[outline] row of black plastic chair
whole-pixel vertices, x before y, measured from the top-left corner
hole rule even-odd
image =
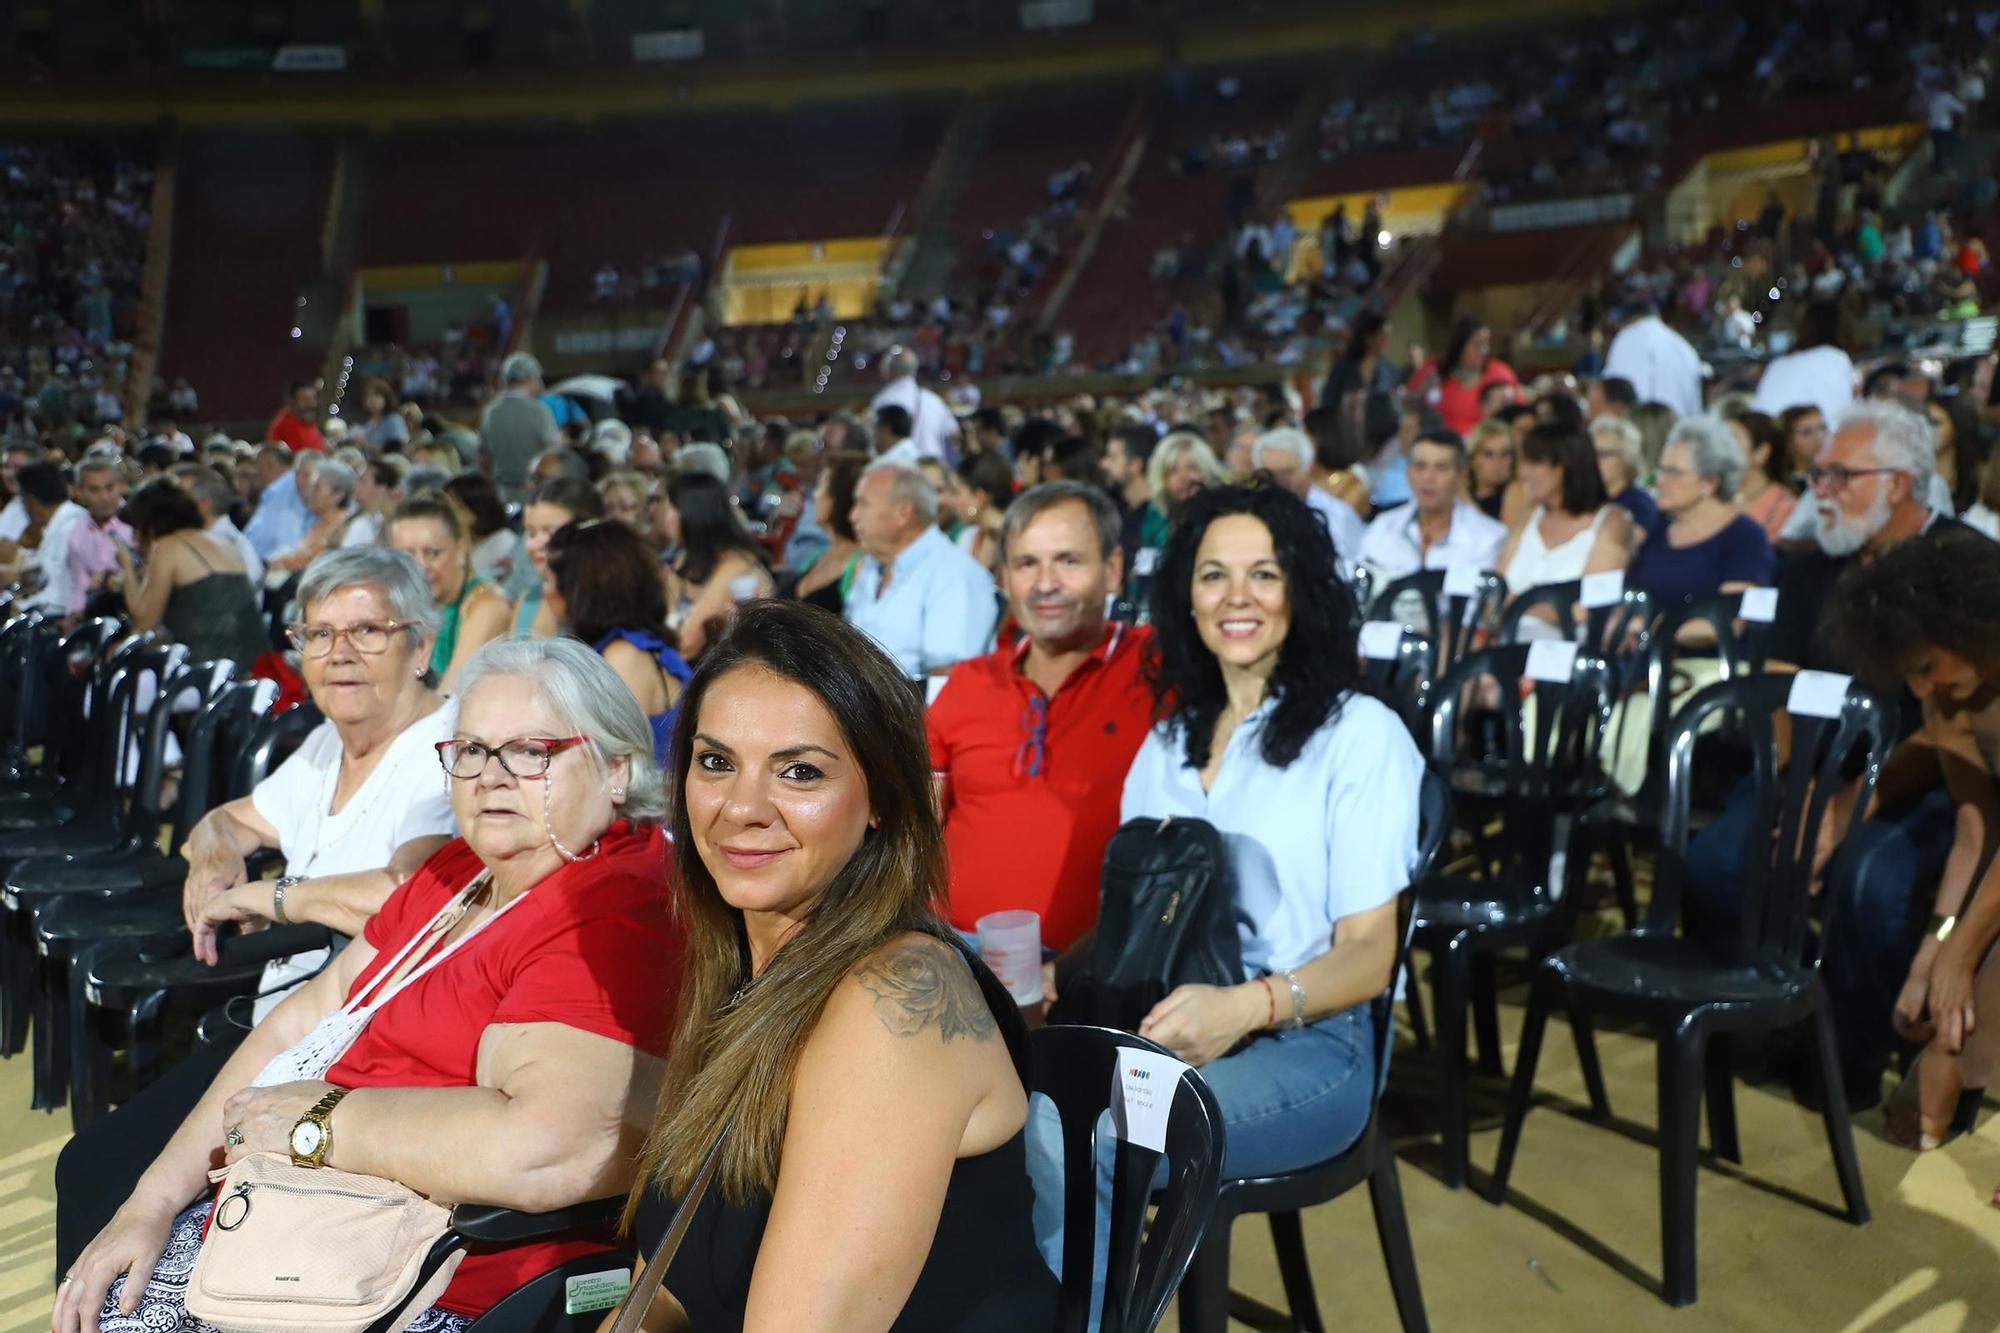
[[[1812,1022],[1822,1076],[1833,1080],[1833,1031],[1810,949],[1809,866],[1800,850],[1813,847],[1829,795],[1857,765],[1871,783],[1890,731],[1881,699],[1852,685],[1838,718],[1793,717],[1796,762],[1780,773],[1772,718],[1786,708],[1793,677],[1763,675],[1765,623],[1742,620],[1740,595],[1718,596],[1671,611],[1649,635],[1644,604],[1629,593],[1582,627],[1566,619],[1574,586],[1540,596],[1565,638],[1580,630],[1584,648],[1556,679],[1529,679],[1529,644],[1464,650],[1438,680],[1415,665],[1429,645],[1409,630],[1394,660],[1377,665],[1378,684],[1399,683],[1406,717],[1424,718],[1433,770],[1447,775],[1478,852],[1476,873],[1437,875],[1419,888],[1413,946],[1432,955],[1445,1181],[1456,1188],[1467,1181],[1466,1015],[1470,1012],[1483,1070],[1501,1075],[1492,960],[1503,949],[1524,949],[1538,968],[1492,1192],[1500,1197],[1532,1092],[1533,1071],[1547,1014],[1560,1004],[1571,1020],[1592,1113],[1607,1116],[1609,1104],[1591,1032],[1597,1012],[1646,1023],[1659,1039],[1664,1298],[1679,1306],[1695,1299],[1694,1180],[1700,1101],[1706,1094],[1717,1155],[1740,1161],[1723,1033]],[[1679,936],[1680,858],[1686,850],[1697,782],[1696,741],[1718,730],[1731,733],[1755,780],[1759,828],[1780,830],[1768,854],[1752,847],[1746,860],[1744,937],[1723,949]],[[1643,652],[1648,757],[1641,789],[1628,797],[1608,781],[1612,717],[1627,725],[1619,665],[1593,645]],[[1582,879],[1596,850],[1609,850],[1629,933],[1608,941],[1573,944]],[[1850,1220],[1868,1219],[1841,1097],[1825,1096],[1825,1124]],[[1706,631],[1697,651],[1712,656],[1717,681],[1675,706],[1683,636],[1692,626]],[[1629,855],[1634,845],[1658,849],[1659,869],[1647,915],[1638,921]],[[1473,702],[1498,711],[1488,753],[1462,753]],[[1464,623],[1467,601],[1431,623],[1447,635]],[[1425,1042],[1420,995],[1412,975],[1408,996],[1413,1026]],[[1496,817],[1504,833],[1496,847],[1481,832]],[[1503,639],[1520,623],[1519,602],[1503,622]],[[1385,614],[1401,589],[1390,589],[1374,609]]]
[[[311,709],[273,716],[273,683],[235,680],[231,662],[187,663],[185,648],[124,632],[115,620],[93,620],[66,634],[36,615],[0,623],[0,696],[15,703],[0,727],[0,1032],[11,1055],[33,1035],[34,1106],[52,1110],[67,1100],[79,1126],[107,1109],[115,1046],[104,1046],[90,1012],[102,989],[77,960],[167,938],[185,939],[180,900],[187,867],[173,851],[207,810],[250,790],[319,719]],[[158,1073],[158,1033],[144,1022],[143,1005],[128,1063],[134,1090]],[[167,799],[170,746],[180,743],[178,793]],[[239,991],[248,969],[239,964],[228,980]]]

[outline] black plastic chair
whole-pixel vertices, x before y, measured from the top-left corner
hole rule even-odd
[[[1164,1154],[1122,1140],[1117,1149],[1101,1332],[1143,1333],[1157,1326],[1202,1241],[1214,1209],[1224,1150],[1221,1113],[1199,1071],[1188,1071],[1174,1094]],[[1064,1185],[1064,1237],[1060,1333],[1082,1333],[1088,1322],[1094,1274],[1098,1129],[1116,1076],[1120,1046],[1166,1053],[1154,1043],[1130,1033],[1083,1025],[1050,1025],[1029,1034],[1034,1067],[1033,1090],[1052,1100],[1061,1120]],[[1150,1190],[1163,1155],[1168,1175],[1163,1190]],[[1149,1193],[1157,1209],[1149,1228],[1146,1224]]]
[[[1373,620],[1399,620],[1396,609],[1408,594],[1421,609],[1421,631],[1435,648],[1429,672],[1434,680],[1455,665],[1466,653],[1476,648],[1491,630],[1507,594],[1505,581],[1497,573],[1483,572],[1478,576],[1472,592],[1446,594],[1447,569],[1421,570],[1389,582],[1374,598],[1366,618]]]
[[[58,637],[54,626],[46,624],[38,611],[10,613],[0,625],[0,700],[11,701],[11,706],[0,712],[0,791],[20,783],[37,770],[30,757],[30,728],[37,709],[30,687],[36,665],[41,661],[45,646],[52,646]]]
[[[270,948],[279,956],[325,945],[329,932],[314,926],[279,927],[249,935],[227,937],[221,944],[221,962],[212,968],[194,958],[185,926],[177,924],[148,938],[112,939],[76,947],[71,968],[71,1107],[77,1124],[84,1124],[108,1111],[114,1051],[125,1048],[130,1086],[136,1093],[160,1073],[162,1021],[169,1011],[200,1015],[235,997],[254,993]],[[239,756],[232,789],[245,794],[270,773],[323,719],[317,709],[307,704],[259,719]],[[260,873],[253,859],[252,876]]]
[[[1823,1118],[1849,1217],[1858,1226],[1869,1218],[1838,1069],[1833,1023],[1821,982],[1810,918],[1813,851],[1832,795],[1841,789],[1857,755],[1863,758],[1858,797],[1843,838],[1868,803],[1897,722],[1880,697],[1850,684],[1838,719],[1790,715],[1792,763],[1779,772],[1773,718],[1785,710],[1793,676],[1758,675],[1719,682],[1703,689],[1683,708],[1672,729],[1656,889],[1643,925],[1622,937],[1574,944],[1546,958],[1534,983],[1490,1197],[1502,1201],[1532,1094],[1535,1068],[1549,1011],[1563,1003],[1575,1021],[1601,1013],[1647,1026],[1658,1042],[1660,1176],[1664,1299],[1676,1307],[1696,1300],[1696,1176],[1702,1100],[1707,1097],[1712,1148],[1721,1158],[1741,1163],[1725,1034],[1813,1023],[1818,1048]],[[1739,720],[1754,746],[1756,812],[1745,860],[1741,937],[1722,948],[1675,935],[1689,829],[1695,743],[1703,724],[1716,714]]]
[[[1274,1176],[1227,1180],[1221,1185],[1213,1224],[1181,1289],[1182,1333],[1221,1333],[1230,1318],[1260,1329],[1325,1333],[1301,1229],[1300,1211],[1331,1201],[1364,1182],[1368,1183],[1379,1239],[1404,1333],[1424,1333],[1429,1328],[1408,1227],[1393,1146],[1380,1127],[1378,1111],[1372,1111],[1367,1124],[1352,1146],[1330,1160]],[[1230,1228],[1237,1217],[1254,1212],[1267,1214],[1289,1311],[1279,1312],[1229,1289]],[[1429,874],[1447,835],[1450,819],[1448,792],[1440,777],[1427,771],[1422,790],[1419,841],[1411,873],[1413,885]],[[1394,985],[1370,1003],[1378,1099],[1394,1041]],[[1409,893],[1401,906],[1405,921],[1392,977],[1401,975],[1409,940]]]
[[[20,862],[0,885],[0,900],[24,918],[35,954],[32,1002],[36,1108],[53,1108],[65,1099],[68,1080],[68,973],[75,943],[150,935],[172,926],[180,918],[180,892],[188,868],[178,853],[161,851],[166,743],[174,713],[192,690],[199,698],[183,744],[181,780],[167,845],[178,849],[194,822],[214,803],[220,784],[215,779],[215,753],[220,747],[232,767],[246,728],[243,723],[261,699],[265,710],[276,691],[272,681],[232,682],[233,662],[196,663],[167,684],[148,718],[138,785],[133,792],[123,840],[97,851]]]
[[[1648,645],[1652,615],[1651,599],[1643,589],[1624,588],[1617,601],[1584,609],[1584,620],[1580,626],[1574,614],[1582,596],[1582,579],[1535,586],[1521,591],[1507,607],[1500,620],[1497,642],[1504,645],[1523,642],[1522,625],[1535,610],[1549,611],[1557,636],[1580,643],[1586,651],[1612,659],[1627,655],[1626,643],[1632,643],[1634,652],[1643,652]]]
[[[1649,637],[1646,665],[1645,696],[1648,702],[1647,768],[1639,791],[1629,796],[1614,790],[1579,814],[1574,828],[1578,853],[1587,856],[1604,850],[1612,870],[1616,895],[1628,930],[1638,923],[1636,884],[1631,861],[1632,846],[1657,846],[1666,763],[1667,739],[1674,715],[1675,681],[1684,659],[1712,655],[1722,679],[1763,670],[1769,625],[1738,620],[1742,593],[1732,593],[1703,598],[1664,610]],[[1683,629],[1696,625],[1707,626],[1713,644],[1686,648],[1678,643]],[[1615,751],[1622,743],[1623,712],[1607,742]]]
[[[544,1241],[611,1237],[625,1198],[601,1199],[547,1213],[524,1213],[494,1206],[460,1205],[453,1209],[450,1229],[433,1244],[420,1270],[417,1286],[424,1286],[453,1254],[476,1246],[487,1249]],[[634,1252],[628,1244],[570,1259],[513,1291],[470,1324],[473,1333],[586,1333],[599,1327],[605,1317],[604,1310],[569,1315],[565,1308],[565,1285],[570,1278],[635,1267]],[[367,1333],[387,1333],[404,1311],[399,1307],[372,1324]]]
[[[27,797],[46,798],[82,776],[81,722],[100,658],[119,630],[118,622],[107,619],[88,620],[66,636],[55,621],[34,618],[28,641],[21,645],[10,732],[10,774],[0,786],[0,810]],[[40,757],[30,764],[27,751],[38,748]]]
[[[185,647],[138,642],[120,648],[92,675],[90,716],[83,722],[85,763],[81,775],[43,796],[23,797],[0,812],[0,870],[33,858],[60,857],[96,851],[120,839],[129,788],[121,782],[129,741],[141,731],[140,685],[149,679],[156,685],[176,673],[185,657]],[[0,1051],[17,1053],[27,1039],[34,952],[27,926],[20,913],[9,910],[0,917]]]
[[[1431,763],[1451,782],[1468,821],[1483,821],[1496,812],[1504,825],[1499,847],[1482,855],[1484,873],[1477,876],[1434,874],[1418,885],[1411,948],[1431,954],[1445,1184],[1456,1190],[1466,1182],[1468,1127],[1466,1015],[1471,1008],[1484,1072],[1499,1074],[1499,1036],[1491,957],[1500,949],[1524,947],[1537,956],[1567,942],[1574,928],[1574,896],[1563,892],[1572,875],[1551,883],[1556,853],[1567,850],[1566,826],[1575,813],[1603,795],[1597,756],[1610,705],[1609,668],[1603,659],[1577,653],[1566,682],[1527,681],[1528,645],[1483,649],[1464,657],[1433,693]],[[1499,752],[1476,769],[1469,793],[1458,766],[1458,737],[1466,699],[1489,677],[1498,682]],[[1536,705],[1531,723],[1524,716],[1523,681]],[[1587,1067],[1597,1088],[1594,1060]]]
[[[150,645],[150,639],[135,638],[110,647],[122,627],[116,621],[100,618],[85,623],[66,637],[41,640],[18,704],[26,713],[21,725],[29,742],[41,746],[42,762],[20,782],[0,788],[0,832],[67,822],[76,817],[78,803],[100,799],[106,788],[98,773],[98,737],[109,720],[105,711],[109,691],[128,658]]]
[[[1398,626],[1399,633],[1393,657],[1364,657],[1361,664],[1362,676],[1400,716],[1420,747],[1426,745],[1430,692],[1434,678],[1431,673],[1436,650],[1430,640],[1420,632],[1407,626]]]

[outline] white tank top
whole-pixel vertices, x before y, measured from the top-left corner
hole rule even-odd
[[[1599,509],[1587,526],[1571,538],[1552,548],[1545,546],[1539,530],[1546,511],[1538,506],[1529,517],[1512,557],[1502,572],[1511,596],[1538,586],[1581,579],[1600,529],[1612,507],[1608,504]]]

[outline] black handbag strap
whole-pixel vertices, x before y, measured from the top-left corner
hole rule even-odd
[[[666,1274],[719,1165],[720,1153],[734,1117],[718,1133],[660,1241],[635,1284],[629,1289],[619,1307],[613,1326],[613,1333],[639,1333],[646,1315],[653,1305]]]

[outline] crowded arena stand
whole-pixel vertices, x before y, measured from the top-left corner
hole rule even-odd
[[[1697,1302],[1713,1328],[1970,1327],[2000,1311],[2000,1118],[2000,383],[2000,124],[1989,109],[2000,8],[1858,0],[1737,5],[1154,2],[380,4],[306,15],[84,0],[0,12],[0,619],[0,1190],[0,1326],[62,1333],[1111,1330],[1263,1328],[1677,1328]]]

